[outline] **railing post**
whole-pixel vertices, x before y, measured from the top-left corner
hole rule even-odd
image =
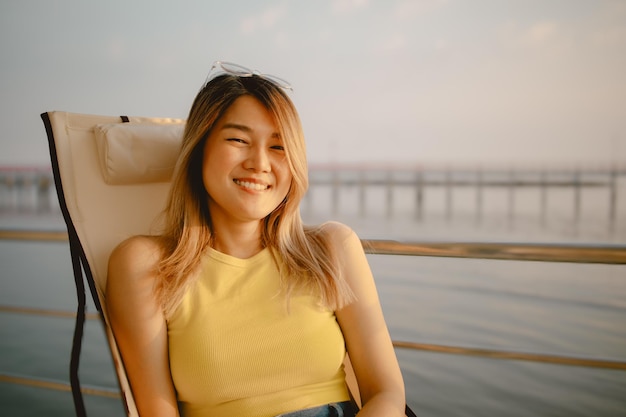
[[[332,176],[332,211],[335,216],[338,212],[339,202],[339,188],[340,184],[339,179],[339,171],[337,167],[333,167]]]
[[[362,218],[366,215],[366,185],[365,170],[360,170],[358,178],[359,184],[359,213]]]
[[[8,207],[9,211],[13,211],[13,210],[17,211],[19,207],[18,205],[19,199],[18,191],[17,180],[15,172],[11,172],[7,178],[8,203]]]
[[[479,226],[482,222],[483,198],[483,175],[482,168],[479,166],[476,172],[476,222]]]
[[[610,170],[609,177],[609,233],[613,233],[616,228],[617,200],[617,168],[614,164]]]
[[[574,199],[574,214],[573,218],[574,226],[578,227],[580,219],[581,203],[581,175],[580,168],[576,167],[573,174]]]
[[[40,212],[47,212],[51,211],[50,196],[50,190],[52,182],[49,176],[41,172],[37,174],[37,178],[36,182],[37,186],[37,210]]]
[[[547,173],[545,169],[542,169],[540,176],[540,192],[541,226],[545,229],[547,222]]]
[[[16,181],[17,199],[18,197],[17,204],[17,210],[20,212],[26,211],[28,207],[27,206],[27,199],[26,195],[28,190],[29,183],[29,179],[23,174],[22,174],[17,177]]]
[[[393,198],[394,178],[393,171],[389,168],[386,173],[386,214],[388,218],[391,218],[393,213]]]
[[[423,191],[423,172],[421,168],[417,169],[415,177],[416,183],[416,211],[415,215],[417,220],[421,221],[423,218],[423,202],[424,198]]]
[[[510,169],[509,174],[509,182],[508,205],[508,216],[509,228],[513,228],[514,224],[515,210],[515,195],[516,181],[516,177],[514,169]]]
[[[4,173],[0,171],[0,211],[4,211],[7,210],[8,196],[8,177]]]
[[[452,175],[451,171],[448,167],[445,172],[445,176],[446,198],[446,221],[450,221],[452,217],[452,206],[453,202],[452,189]]]

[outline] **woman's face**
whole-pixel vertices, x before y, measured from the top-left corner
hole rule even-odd
[[[205,143],[203,161],[203,182],[209,197],[209,209],[213,224],[225,225],[229,222],[244,222],[259,221],[267,216],[283,201],[290,187],[292,179],[283,145],[283,140],[279,135],[275,120],[265,107],[256,98],[249,96],[241,96],[233,103],[215,125]]]

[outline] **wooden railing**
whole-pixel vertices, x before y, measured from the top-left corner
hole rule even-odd
[[[392,255],[506,260],[581,263],[626,264],[626,246],[613,245],[553,244],[481,243],[402,242],[387,240],[362,240],[366,253],[373,255]],[[517,360],[574,366],[590,367],[626,371],[625,361],[508,351],[470,347],[430,344],[393,340],[394,347],[423,351],[460,355],[485,357],[496,359]],[[0,230],[0,240],[67,241],[67,233],[59,231]],[[10,383],[66,391],[70,389],[69,384],[61,381],[54,381],[0,373],[0,381]],[[71,318],[76,316],[74,312],[0,305],[0,313],[23,314]],[[85,394],[116,398],[120,396],[118,392],[108,388],[86,387],[82,389]],[[100,319],[99,314],[90,314],[87,319]]]
[[[516,260],[556,262],[622,264],[626,264],[626,246],[615,245],[555,244],[488,243],[448,242],[400,242],[392,240],[373,240],[363,239],[362,243],[366,252],[370,254],[464,258],[483,259]],[[67,233],[63,231],[2,230],[0,230],[0,240],[9,240],[67,241]]]

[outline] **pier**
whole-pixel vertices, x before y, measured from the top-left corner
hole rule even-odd
[[[425,220],[427,203],[437,198],[440,215],[450,222],[459,211],[471,208],[475,223],[482,224],[490,205],[485,201],[488,193],[497,192],[505,201],[500,204],[510,222],[514,221],[522,201],[522,191],[526,197],[530,191],[536,194],[536,212],[542,224],[546,223],[550,209],[551,195],[566,190],[571,195],[567,204],[570,208],[573,222],[577,223],[581,218],[585,193],[591,189],[601,191],[600,198],[606,210],[609,228],[613,228],[617,222],[619,210],[626,210],[626,207],[619,207],[619,192],[626,192],[626,166],[617,166],[593,168],[549,168],[541,169],[487,168],[438,168],[361,165],[320,165],[311,167],[309,192],[305,198],[304,207],[311,210],[317,193],[325,192],[331,214],[340,214],[346,202],[348,192],[357,194],[358,216],[368,216],[372,203],[367,194],[375,192],[378,198],[377,206],[383,206],[383,216],[393,217],[400,205],[398,197],[403,197],[405,207],[407,195],[413,199],[411,210],[416,221]],[[563,198],[559,195],[559,204],[563,205]],[[598,198],[597,192],[592,198]]]
[[[510,221],[515,218],[523,198],[520,194],[525,190],[535,192],[536,210],[540,223],[545,224],[550,208],[551,196],[558,190],[569,190],[571,215],[575,223],[580,219],[586,191],[593,189],[602,191],[599,198],[596,192],[593,198],[603,199],[609,227],[616,226],[619,210],[626,210],[626,207],[620,207],[620,193],[626,192],[626,166],[618,166],[587,168],[555,168],[535,169],[491,168],[434,168],[415,166],[399,166],[364,164],[328,164],[310,166],[310,187],[303,203],[303,210],[314,210],[313,204],[323,192],[328,206],[323,209],[339,215],[347,204],[348,194],[353,195],[356,191],[356,201],[349,201],[352,206],[357,205],[359,216],[373,215],[373,205],[383,208],[383,216],[393,217],[401,203],[397,201],[402,197],[405,210],[407,197],[413,199],[411,210],[415,221],[425,221],[427,203],[437,199],[439,214],[447,220],[452,220],[462,207],[466,211],[470,206],[475,223],[479,224],[489,215],[487,209],[492,205],[487,200],[488,193],[498,190],[501,199],[500,206]],[[52,173],[50,167],[0,167],[0,213],[43,213],[59,211]],[[371,194],[376,194],[376,202],[372,204]]]
[[[0,214],[15,213],[46,213],[58,211],[59,207],[51,168],[47,167],[13,166],[0,166]]]

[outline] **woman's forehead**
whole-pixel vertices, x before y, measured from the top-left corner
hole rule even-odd
[[[215,126],[216,130],[224,130],[229,129],[238,130],[244,133],[253,134],[253,133],[276,137],[280,137],[279,126],[272,113],[257,99],[251,96],[241,96],[234,101],[218,120]]]

